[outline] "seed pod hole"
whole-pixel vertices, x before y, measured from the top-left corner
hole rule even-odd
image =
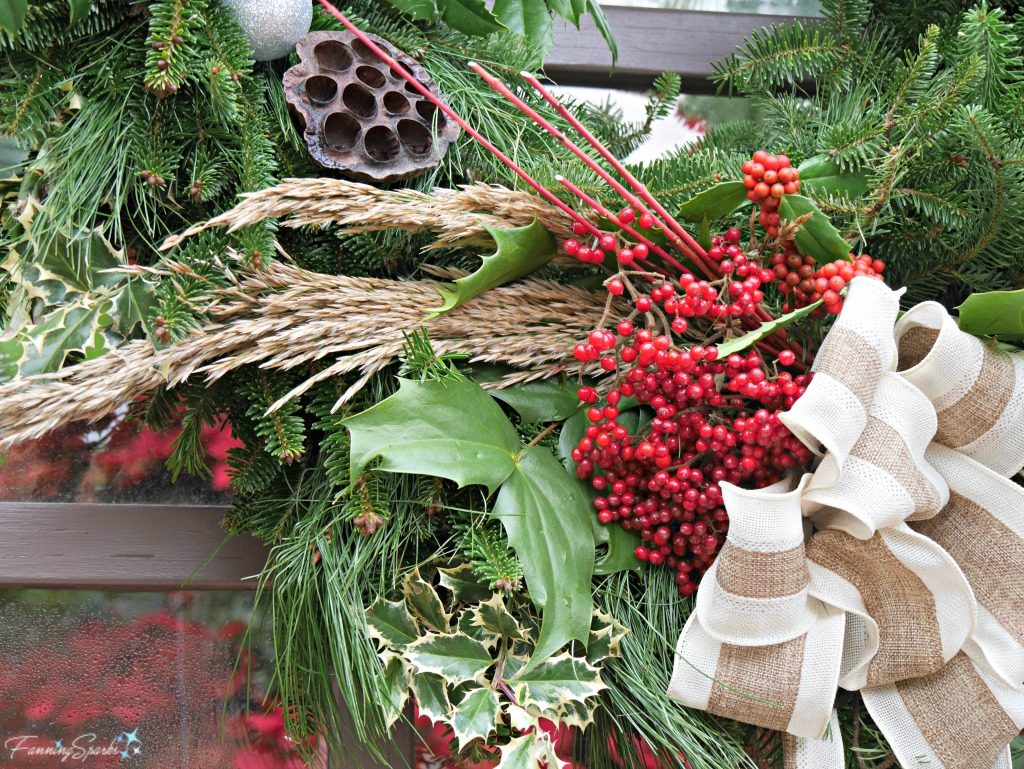
[[[390,91],[385,94],[383,98],[384,107],[389,114],[402,114],[410,111],[410,104],[408,99],[403,95],[395,91]]]
[[[429,153],[432,143],[431,133],[422,123],[409,119],[403,119],[398,122],[398,135],[402,145],[412,154],[423,155]]]
[[[337,95],[338,90],[338,86],[336,82],[333,78],[323,75],[314,75],[306,79],[305,84],[306,93],[314,103],[322,105],[329,103],[334,100]]]
[[[386,83],[386,78],[380,71],[373,67],[364,65],[357,68],[356,73],[358,79],[370,87],[375,89],[383,87]]]
[[[340,71],[345,71],[352,65],[353,61],[352,53],[348,46],[339,41],[327,40],[316,45],[314,49],[314,55],[320,67],[325,70]]]
[[[336,112],[329,115],[325,121],[323,131],[324,142],[332,149],[343,152],[351,150],[355,145],[361,130],[359,122],[349,114],[342,112]]]
[[[358,57],[364,61],[375,62],[379,61],[378,57],[374,53],[362,40],[354,39],[351,44],[352,49],[356,55]],[[391,52],[381,46],[386,53],[390,53]]]
[[[405,90],[412,94],[416,95],[418,97],[423,98],[421,92],[416,89],[411,83],[407,82],[405,84]],[[429,85],[420,80],[418,80],[421,86],[429,90]]]
[[[346,107],[356,115],[363,118],[369,118],[374,116],[377,110],[376,104],[376,100],[371,92],[361,85],[356,83],[352,83],[345,88],[342,95],[342,100]]]
[[[415,103],[415,109],[422,119],[439,130],[443,129],[446,124],[446,119],[443,113],[439,112],[435,105],[425,100],[422,100]]]
[[[367,156],[377,162],[389,162],[398,156],[401,150],[401,145],[398,138],[392,130],[385,126],[375,126],[366,133],[364,140],[364,146]]]

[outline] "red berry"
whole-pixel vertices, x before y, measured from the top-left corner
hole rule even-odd
[[[655,219],[653,215],[648,212],[644,212],[639,218],[638,223],[641,229],[648,230],[652,228],[655,224]]]
[[[790,350],[784,350],[779,353],[778,358],[779,363],[784,366],[792,366],[796,359],[796,356],[794,352]]]

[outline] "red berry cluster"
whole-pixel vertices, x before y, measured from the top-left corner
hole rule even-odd
[[[586,245],[575,239],[569,239],[564,242],[563,249],[565,253],[576,258],[585,263],[602,264],[607,255],[614,255],[619,265],[626,268],[632,267],[636,261],[644,261],[649,253],[649,246],[642,242],[631,244],[623,244],[615,235],[605,232],[600,235],[592,245]],[[654,217],[649,213],[644,213],[637,219],[635,209],[626,207],[618,215],[619,222],[624,225],[631,225],[635,220],[641,230],[650,230],[655,224]],[[573,232],[578,236],[585,236],[588,231],[585,226],[578,222],[573,225]]]
[[[721,481],[758,487],[777,481],[789,470],[810,460],[809,451],[779,422],[778,413],[791,407],[809,383],[809,375],[794,375],[784,371],[775,376],[756,352],[719,359],[716,347],[693,346],[687,350],[676,349],[667,335],[656,336],[646,329],[634,329],[628,321],[621,321],[617,340],[611,335],[600,339],[600,346],[628,368],[600,407],[598,393],[591,387],[581,387],[577,395],[588,405],[589,426],[572,453],[579,478],[589,478],[600,495],[593,500],[600,522],[640,532],[643,543],[634,553],[639,560],[674,570],[680,594],[691,595],[723,543],[729,520],[722,501]],[[634,435],[619,420],[621,398],[631,396],[654,412],[641,435]],[[796,357],[789,351],[785,358],[791,364]]]
[[[777,210],[780,202],[784,195],[797,193],[800,188],[799,171],[791,165],[790,159],[784,155],[771,155],[763,150],[757,150],[750,159],[743,164],[744,184],[748,191],[746,196],[752,201],[760,204],[761,208],[759,221],[770,237],[776,237],[779,233],[779,216]]]
[[[881,278],[885,268],[885,263],[866,254],[858,256],[851,255],[849,260],[839,259],[816,268],[814,259],[808,255],[801,255],[788,243],[785,248],[772,258],[772,268],[780,292],[789,298],[783,310],[788,311],[822,300],[824,311],[838,315],[843,305],[842,291],[853,278],[861,275]]]

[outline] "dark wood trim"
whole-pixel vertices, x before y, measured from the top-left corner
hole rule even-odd
[[[101,588],[127,590],[174,590],[184,588],[202,590],[253,590],[267,555],[263,546],[252,537],[227,537],[220,524],[226,508],[215,507],[144,505],[23,503],[0,502],[0,587],[27,587]]]
[[[604,6],[603,10],[618,43],[619,58],[613,72],[610,52],[589,16],[585,18],[579,31],[567,23],[560,23],[556,31],[555,44],[547,59],[545,71],[552,80],[563,85],[584,85],[614,88],[647,88],[661,72],[676,72],[682,76],[684,94],[715,93],[715,87],[708,79],[712,71],[711,63],[728,57],[754,30],[800,17],[612,6]]]

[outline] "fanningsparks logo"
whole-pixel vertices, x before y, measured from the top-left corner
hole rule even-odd
[[[17,756],[52,757],[58,759],[61,763],[72,762],[84,762],[91,758],[99,756],[117,756],[121,761],[125,762],[141,754],[142,742],[136,729],[130,732],[121,732],[108,741],[104,743],[96,733],[87,733],[76,736],[73,740],[53,739],[38,735],[19,735],[8,738],[4,745],[12,760]]]

